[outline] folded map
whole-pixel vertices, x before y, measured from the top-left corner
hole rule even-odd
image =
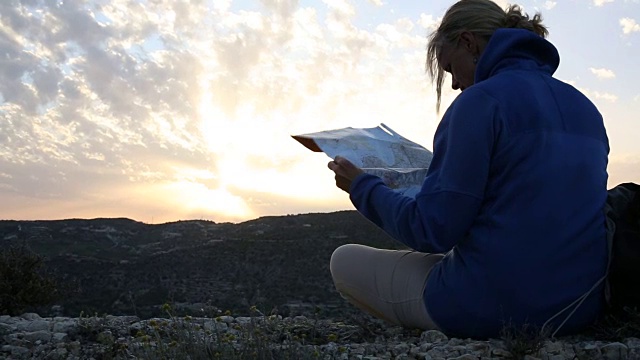
[[[413,197],[420,190],[433,156],[432,152],[418,144],[403,137],[384,124],[380,124],[377,128],[345,128],[291,136],[296,140],[309,149],[315,152],[323,152],[332,159],[339,155],[347,159],[366,172],[380,177],[386,185],[404,195]]]

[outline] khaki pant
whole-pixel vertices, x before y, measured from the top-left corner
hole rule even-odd
[[[354,305],[374,316],[395,324],[411,328],[430,329],[438,329],[437,325],[433,322],[426,309],[423,294],[427,278],[432,267],[444,257],[442,254],[430,254],[411,251],[378,249],[358,244],[348,244],[339,247],[332,254],[330,268],[335,286],[342,296]]]

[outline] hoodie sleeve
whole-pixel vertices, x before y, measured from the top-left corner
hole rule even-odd
[[[420,191],[415,198],[403,196],[384,185],[380,178],[367,174],[362,174],[352,182],[350,193],[350,199],[358,211],[393,237],[413,249],[421,252],[442,253],[449,251],[463,239],[477,217],[484,198],[484,191],[488,178],[498,116],[496,101],[482,91],[470,87],[454,101],[443,118],[434,138],[434,156],[427,176]]]

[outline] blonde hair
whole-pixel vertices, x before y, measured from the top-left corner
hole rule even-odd
[[[541,13],[536,13],[532,19],[517,5],[510,5],[504,10],[491,0],[460,0],[449,8],[445,14],[438,28],[428,36],[426,70],[432,80],[436,85],[437,99],[436,108],[438,112],[441,101],[442,86],[444,82],[445,72],[438,60],[438,54],[444,43],[457,44],[461,33],[467,31],[488,41],[495,31],[499,28],[520,28],[529,30],[545,38],[548,34],[548,30],[542,23]]]

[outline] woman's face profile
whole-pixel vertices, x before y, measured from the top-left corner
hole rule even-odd
[[[468,33],[463,33],[456,44],[445,42],[441,47],[438,56],[438,62],[445,71],[451,74],[452,80],[452,89],[462,91],[474,84],[474,80],[476,64],[473,62],[478,60],[471,50],[475,45],[475,37]]]

